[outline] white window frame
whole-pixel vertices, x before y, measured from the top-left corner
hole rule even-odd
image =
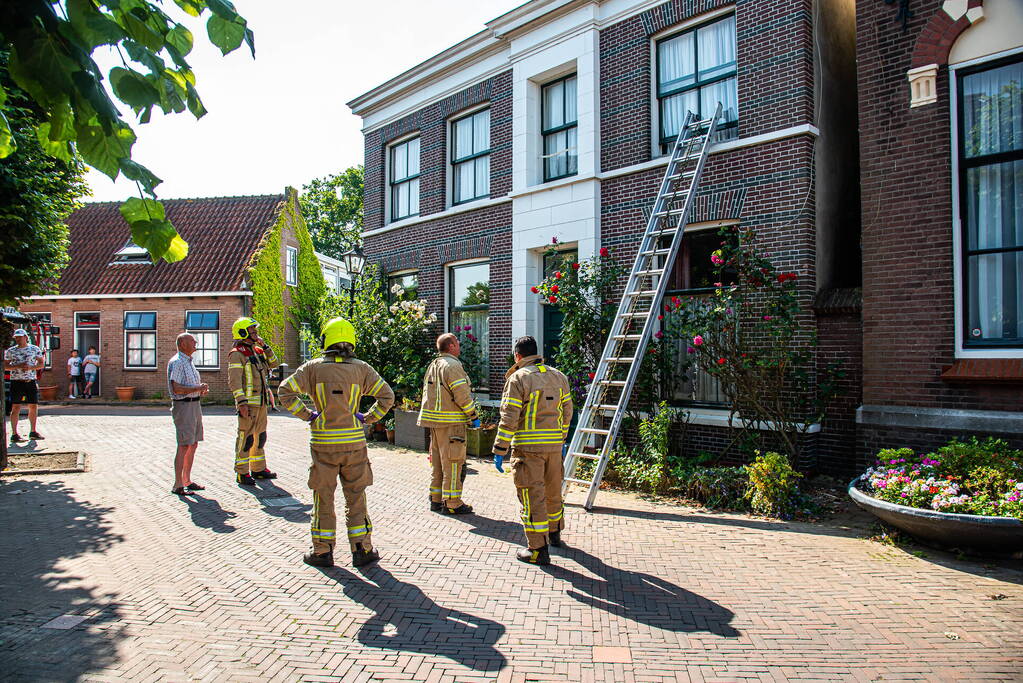
[[[962,298],[964,294],[961,263],[963,258],[962,229],[960,217],[961,199],[959,189],[960,169],[958,155],[959,136],[958,131],[958,115],[959,81],[958,70],[1023,54],[1023,47],[1018,47],[1009,50],[962,62],[949,66],[950,127],[951,183],[952,211],[950,225],[952,230],[953,254],[953,288],[954,304],[953,309],[955,358],[1023,358],[1023,348],[969,348],[964,345],[965,330],[963,323],[965,303]]]
[[[580,134],[579,113],[579,91],[580,83],[578,70],[573,70],[548,79],[539,84],[539,113],[538,122],[540,163],[539,168],[539,176],[541,184],[554,182],[579,175],[579,138]],[[576,114],[574,122],[550,129],[551,132],[545,132],[544,125],[544,92],[545,88],[575,78],[576,98]],[[557,133],[574,129],[576,134],[575,170],[563,175],[548,177],[547,172],[546,140],[548,135],[556,135]]]
[[[303,330],[311,333],[311,325],[306,322],[300,322],[299,327],[299,333],[298,337],[299,343],[299,355],[300,363],[304,363],[311,359],[311,354],[308,341],[302,334]]]
[[[444,280],[443,285],[444,295],[443,299],[444,303],[443,317],[444,325],[444,331],[447,332],[451,330],[451,325],[450,314],[452,294],[451,287],[452,270],[460,267],[482,263],[493,264],[493,259],[489,257],[480,257],[457,261],[444,264]],[[487,377],[487,382],[489,386],[489,375],[491,362],[487,367],[485,373]],[[492,310],[492,305],[488,305],[488,319]],[[482,393],[489,393],[490,390],[488,386],[488,391]],[[487,352],[489,356],[489,348],[488,347]],[[488,276],[488,282],[490,282],[489,275]],[[489,325],[488,327],[488,337],[489,335]],[[489,337],[487,342],[489,346]]]
[[[408,182],[415,178],[422,178],[421,158],[422,152],[422,141],[421,131],[416,131],[390,141],[385,148],[385,169],[384,184],[386,215],[386,222],[388,223],[406,220],[420,215],[421,207],[414,213],[396,218],[393,204],[392,179],[393,169],[392,158],[394,149],[415,139],[420,139],[420,173],[403,182]],[[421,197],[417,196],[417,203]],[[420,195],[421,193],[421,182],[420,184]]]
[[[154,310],[124,310],[122,314],[123,349],[122,359],[124,371],[156,371],[159,367],[158,325],[159,317],[158,312]],[[145,365],[128,365],[129,343],[129,336],[132,334],[146,335],[152,333],[153,339],[154,365]],[[150,329],[129,329],[125,328],[126,319],[129,314],[152,314],[154,318],[154,328]],[[140,350],[145,350],[145,347],[140,347]]]
[[[194,336],[197,334],[216,334],[217,340],[216,345],[217,365],[213,366],[207,366],[195,365],[196,369],[207,371],[217,371],[221,369],[220,361],[222,355],[220,345],[221,335],[222,317],[220,309],[187,309],[185,312],[185,318],[184,320],[186,324],[185,331]],[[187,327],[188,317],[190,313],[217,313],[218,317],[218,326],[216,330],[206,329],[192,329]]]
[[[492,112],[492,104],[488,101],[461,111],[451,116],[446,120],[447,142],[446,156],[447,160],[446,167],[446,206],[450,208],[455,206],[462,207],[491,197],[492,167],[488,182],[487,193],[470,199],[461,201],[456,203],[454,199],[455,187],[455,169],[456,165],[454,161],[455,141],[454,128],[456,123],[461,120],[475,115],[485,110]],[[493,151],[492,143],[493,135],[493,119],[490,115],[490,138],[485,156],[492,157]],[[475,158],[481,158],[485,153],[479,153]],[[467,163],[469,160],[458,163]]]
[[[296,286],[298,283],[298,250],[296,247],[286,246],[284,273],[285,279],[285,284],[291,286]]]

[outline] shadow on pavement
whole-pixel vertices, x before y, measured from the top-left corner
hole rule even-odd
[[[566,543],[566,547],[551,549],[552,565],[536,568],[571,585],[566,591],[569,596],[592,607],[629,620],[674,632],[689,632],[704,631],[728,638],[738,637],[741,632],[729,625],[735,614],[717,603],[653,575],[614,567],[576,547],[572,547]],[[524,542],[521,525],[509,521],[497,520],[475,514],[452,517],[473,527],[472,533],[519,544]],[[574,560],[597,577],[585,575],[558,563],[562,557]],[[510,563],[516,561],[509,556]]]
[[[18,479],[0,482],[0,544],[4,548],[0,578],[0,678],[11,680],[75,681],[115,663],[123,629],[114,623],[121,619],[114,595],[100,593],[81,587],[80,582],[89,578],[67,568],[66,563],[84,555],[102,553],[124,539],[111,531],[107,516],[113,509],[76,500],[71,491],[60,482]],[[85,618],[71,621],[76,624],[67,629],[39,628],[65,614]]]
[[[206,498],[199,494],[182,497],[188,507],[193,523],[198,527],[210,529],[213,533],[231,533],[237,529],[226,521],[237,517],[236,513],[223,509],[217,500],[210,498]]]
[[[304,523],[310,520],[309,510],[311,505],[299,502],[288,505],[272,505],[267,502],[270,500],[284,498],[295,498],[290,492],[274,483],[274,480],[256,480],[256,486],[248,486],[238,485],[238,488],[250,494],[260,502],[263,512],[272,516],[279,517],[289,522]]]
[[[362,624],[356,639],[366,647],[443,656],[477,671],[497,672],[506,666],[507,660],[494,646],[506,630],[500,623],[474,615],[440,606],[415,585],[398,580],[387,569],[374,564],[359,574],[341,567],[323,568],[318,571],[340,584],[346,597],[376,612]]]

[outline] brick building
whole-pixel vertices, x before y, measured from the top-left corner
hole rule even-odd
[[[815,436],[821,468],[844,471],[852,460],[855,406],[859,403],[859,204],[855,122],[854,6],[851,0],[685,0],[533,0],[487,23],[484,30],[353,100],[348,106],[363,119],[365,139],[365,251],[392,277],[413,282],[447,329],[467,321],[483,331],[489,352],[491,396],[500,390],[512,338],[533,333],[548,351],[557,340],[560,320],[556,308],[542,305],[528,290],[544,276],[544,251],[555,237],[568,256],[586,260],[605,245],[621,260],[631,263],[667,161],[666,154],[687,108],[705,115],[720,100],[726,121],[709,159],[673,281],[679,293],[700,293],[691,264],[704,262],[715,247],[718,227],[734,224],[752,225],[781,268],[799,273],[806,310],[815,312],[822,354],[850,359],[846,397],[834,405],[835,429]],[[728,441],[728,411],[706,377],[673,399],[691,408],[690,438],[706,444]],[[480,302],[478,283],[485,283],[490,299]]]
[[[287,194],[275,195],[163,200],[168,218],[189,245],[189,256],[179,263],[151,262],[146,252],[131,243],[117,202],[88,203],[67,219],[70,230],[69,263],[57,283],[59,294],[33,297],[21,303],[21,311],[46,318],[61,328],[61,348],[50,353],[40,384],[57,384],[63,397],[66,389],[66,361],[74,347],[84,356],[89,345],[98,347],[102,362],[99,380],[100,396],[113,397],[117,386],[135,386],[137,398],[167,397],[165,365],[175,352],[175,336],[186,330],[194,334],[200,346],[193,358],[205,381],[211,385],[211,399],[228,400],[226,355],[232,345],[231,324],[239,317],[253,313],[250,267],[270,231],[280,222],[280,266],[285,284],[283,295],[284,306],[291,306],[292,288],[297,285],[300,244],[292,216],[297,215],[297,193],[289,187]],[[285,361],[294,368],[300,361],[301,352],[298,332],[289,321],[280,333]],[[335,268],[331,286],[340,287],[336,261],[318,255],[325,272]],[[293,211],[283,210],[291,202]]]
[[[862,183],[863,249],[863,404],[857,414],[860,454],[866,458],[883,446],[931,447],[959,435],[994,433],[1023,446],[1023,95],[1023,4],[1017,0],[921,0],[905,5],[859,0],[857,7],[857,50]]]

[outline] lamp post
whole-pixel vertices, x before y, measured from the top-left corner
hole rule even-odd
[[[353,248],[341,256],[341,260],[344,264],[349,276],[350,282],[350,301],[349,320],[354,316],[354,309],[356,280],[363,272],[366,262],[366,258],[362,250],[360,245],[356,244]]]

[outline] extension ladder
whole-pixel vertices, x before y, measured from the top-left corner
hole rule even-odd
[[[688,112],[672,150],[664,177],[617,311],[566,454],[564,488],[574,483],[589,486],[584,508],[591,509],[610,458],[625,409],[628,404],[650,338],[673,265],[680,248],[684,231],[712,139],[721,115],[720,102],[711,119],[697,120],[692,112]],[[598,461],[590,480],[577,478],[577,471],[582,460]]]

